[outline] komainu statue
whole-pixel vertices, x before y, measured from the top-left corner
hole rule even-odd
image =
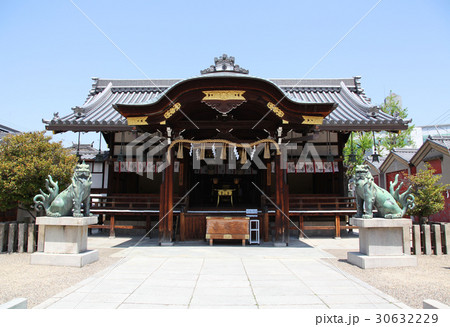
[[[367,165],[357,165],[355,172],[355,192],[357,209],[356,218],[373,218],[373,209],[377,209],[378,213],[378,217],[390,219],[395,218],[402,218],[405,214],[408,208],[412,209],[414,206],[414,197],[411,193],[411,186],[402,194],[398,193],[403,185],[403,181],[396,189],[398,182],[398,173],[395,178],[395,181],[390,183],[390,192],[376,185]]]
[[[58,182],[54,182],[50,174],[46,180],[46,187],[49,193],[47,194],[40,190],[40,194],[36,195],[33,199],[37,209],[44,209],[47,216],[53,217],[70,216],[79,217],[90,216],[90,207],[89,200],[92,181],[89,166],[83,162],[82,164],[77,164],[72,178],[72,182],[64,191],[59,194],[59,189]],[[84,215],[81,211],[83,203]]]

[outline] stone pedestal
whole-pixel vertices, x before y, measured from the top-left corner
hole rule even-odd
[[[410,228],[413,222],[409,219],[392,219],[374,218],[370,219],[354,218],[350,218],[350,224],[359,227],[359,246],[360,252],[348,252],[347,257],[347,261],[364,269],[369,268],[388,267],[417,266],[417,258],[410,255]]]
[[[31,264],[43,265],[68,266],[80,267],[98,260],[98,250],[87,250],[87,243],[88,225],[97,224],[98,218],[96,215],[91,217],[38,217],[36,220],[36,225],[39,225],[39,236],[44,238],[42,252],[37,252],[31,255]]]

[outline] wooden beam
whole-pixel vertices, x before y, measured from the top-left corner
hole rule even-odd
[[[232,128],[235,129],[244,129],[249,130],[257,124],[258,129],[266,129],[271,130],[276,128],[276,122],[264,120],[258,123],[258,120],[238,120],[220,121],[216,120],[206,121],[200,121],[196,120],[195,125],[202,129],[213,129],[217,128],[221,130],[225,130],[227,131]],[[187,129],[193,129],[193,124],[189,121],[183,121],[179,120],[179,121],[170,122],[169,126],[175,129]]]

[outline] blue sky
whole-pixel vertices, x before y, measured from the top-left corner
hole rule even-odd
[[[363,1],[229,1],[95,1],[73,0],[140,69],[136,68],[69,0],[63,1],[1,1],[0,6],[0,74],[1,110],[0,123],[23,131],[44,130],[41,118],[50,119],[56,111],[62,116],[71,112],[70,108],[83,103],[91,87],[91,77],[110,78],[171,78],[185,78],[198,75],[200,70],[212,65],[214,58],[224,53],[234,56],[238,65],[250,70],[251,75],[267,78],[302,78],[379,0]],[[438,124],[450,123],[450,105],[447,100],[450,93],[450,1],[383,0],[308,74],[306,78],[333,78],[362,76],[362,85],[375,105],[381,103],[390,90],[402,96],[403,104],[416,125]],[[68,142],[75,141],[74,135],[66,134],[56,138]],[[82,135],[82,142],[99,139],[95,135]]]

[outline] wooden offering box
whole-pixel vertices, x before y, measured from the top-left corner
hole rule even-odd
[[[246,239],[249,239],[249,217],[206,217],[206,239],[210,239],[210,244],[212,247],[214,239],[238,239],[242,240],[242,245],[245,246]]]

